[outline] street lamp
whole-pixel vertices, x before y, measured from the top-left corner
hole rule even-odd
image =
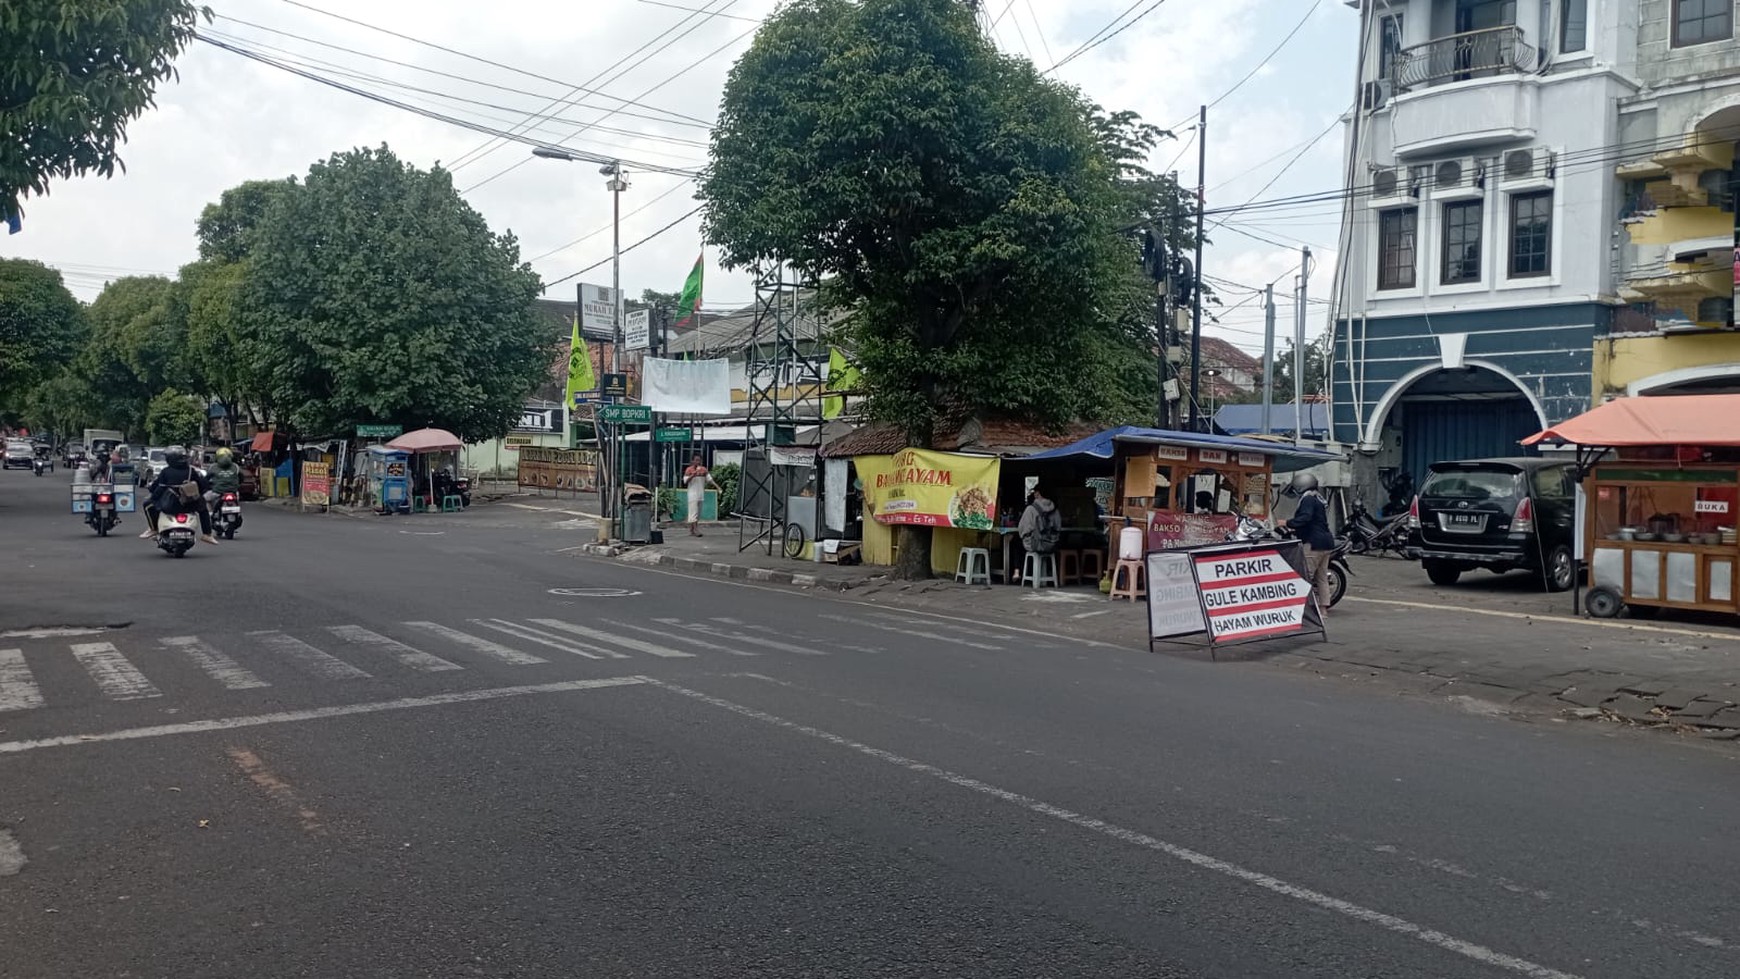
[[[1202,370],[1202,376],[1209,381],[1207,385],[1207,390],[1209,404],[1208,419],[1209,430],[1212,431],[1214,411],[1214,396],[1215,388],[1214,379],[1222,375],[1221,369],[1211,367]]]
[[[609,178],[606,185],[613,197],[613,224],[612,289],[614,297],[614,320],[610,370],[615,373],[621,371],[621,355],[625,310],[624,296],[621,289],[620,270],[620,194],[630,187],[620,161],[607,161],[598,171]],[[597,162],[596,158],[577,154],[554,147],[538,146],[531,151],[535,157],[572,162]]]

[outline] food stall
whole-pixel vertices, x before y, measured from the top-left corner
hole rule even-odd
[[[1736,514],[1740,509],[1740,428],[1732,420],[1740,410],[1740,394],[1625,398],[1613,401],[1525,439],[1525,444],[1560,444],[1575,447],[1582,505],[1580,556],[1589,570],[1589,589],[1583,603],[1591,615],[1610,618],[1625,611],[1670,608],[1740,614],[1740,594],[1734,578],[1740,552],[1736,539]]]

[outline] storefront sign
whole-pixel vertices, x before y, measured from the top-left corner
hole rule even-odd
[[[326,505],[330,503],[331,487],[331,470],[328,463],[305,462],[302,467],[302,476],[301,499],[304,504]]]
[[[1195,514],[1156,509],[1149,514],[1148,545],[1149,550],[1161,550],[1223,543],[1236,528],[1237,518],[1228,514]]]
[[[1249,639],[1302,631],[1306,626],[1306,610],[1312,590],[1300,571],[1276,549],[1195,556],[1195,569],[1211,638],[1217,642]]]
[[[650,324],[651,310],[641,309],[627,312],[625,316],[624,345],[627,350],[644,350],[649,348],[651,335]]]
[[[518,485],[531,488],[577,491],[596,491],[600,455],[594,450],[577,450],[532,446],[519,449]]]
[[[817,452],[815,448],[776,446],[769,449],[769,459],[771,464],[777,466],[790,466],[808,469],[814,467]]]
[[[1198,459],[1201,463],[1208,464],[1225,464],[1228,460],[1228,456],[1227,452],[1223,450],[1205,449],[1198,449]]]
[[[522,408],[522,414],[512,431],[542,434],[560,434],[563,429],[563,409],[553,407],[529,407]]]
[[[1187,462],[1189,458],[1189,449],[1181,446],[1158,445],[1153,448],[1154,457],[1158,460]]]
[[[1189,555],[1184,553],[1154,551],[1146,555],[1146,573],[1150,634],[1152,638],[1165,638],[1202,633],[1207,627]]]
[[[534,444],[534,440],[532,436],[519,435],[508,435],[503,438],[503,448],[509,451],[517,451],[524,447],[530,446]]]
[[[854,462],[864,484],[865,501],[875,519],[882,523],[989,530],[996,526],[997,510],[996,502],[1001,460],[994,458],[908,448],[892,456],[859,456]]]
[[[611,341],[615,339],[616,293],[609,287],[581,283],[578,290],[581,309],[581,325],[583,335],[589,339]]]
[[[1266,464],[1266,456],[1256,453],[1239,453],[1237,457],[1238,466],[1250,468],[1263,468]]]
[[[1729,512],[1729,502],[1724,500],[1696,500],[1694,506],[1695,513],[1725,514]]]
[[[359,424],[356,429],[356,435],[360,438],[395,438],[403,433],[403,425],[373,425]]]

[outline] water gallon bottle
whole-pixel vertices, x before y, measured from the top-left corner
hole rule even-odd
[[[1123,527],[1119,532],[1118,545],[1118,560],[1140,561],[1143,557],[1145,546],[1145,532],[1141,527],[1135,526]]]

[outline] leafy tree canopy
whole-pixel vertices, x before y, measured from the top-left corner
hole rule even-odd
[[[117,146],[124,141],[126,125],[152,105],[155,86],[173,74],[172,59],[192,38],[201,9],[186,0],[9,0],[0,7],[0,134],[0,220],[19,214],[19,198],[25,194],[46,194],[50,180],[93,172],[109,177],[118,163]]]
[[[59,272],[33,260],[5,259],[0,260],[0,406],[14,408],[22,403],[28,390],[64,370],[84,343],[88,329],[83,307],[66,288]]]
[[[87,309],[91,324],[91,340],[78,359],[77,370],[88,382],[93,394],[95,415],[105,423],[132,433],[143,432],[147,408],[153,398],[168,388],[186,383],[179,359],[184,343],[175,309],[174,283],[165,277],[124,277],[110,282]]]
[[[303,434],[343,433],[364,422],[396,422],[411,428],[434,424],[473,441],[507,432],[548,368],[547,336],[532,310],[541,283],[521,258],[513,235],[492,233],[481,216],[460,198],[445,170],[418,171],[383,147],[343,152],[313,166],[301,186],[267,207],[253,234],[240,294],[239,345],[278,416]]]
[[[295,177],[278,180],[262,180],[248,181],[222,192],[219,201],[206,205],[197,222],[200,259],[214,263],[233,263],[242,261],[251,253],[255,234],[272,205],[294,193],[297,186]]]
[[[803,274],[828,283],[832,299],[853,309],[849,332],[873,414],[902,424],[914,445],[928,444],[937,417],[951,411],[1012,415],[1053,423],[1099,414],[1121,398],[1119,373],[1107,366],[1130,347],[1113,292],[1135,262],[1133,239],[1119,235],[1121,217],[1135,223],[1157,207],[1161,188],[1152,177],[1136,178],[1137,160],[1161,133],[1127,115],[1107,116],[1082,101],[1073,89],[1041,77],[1029,62],[1000,55],[979,33],[967,6],[951,0],[794,0],[768,20],[730,75],[701,193],[709,205],[705,232],[730,267],[789,261]]]
[[[198,398],[170,389],[160,393],[149,402],[145,419],[146,436],[152,444],[189,446],[201,442],[207,421],[207,413],[204,403]]]

